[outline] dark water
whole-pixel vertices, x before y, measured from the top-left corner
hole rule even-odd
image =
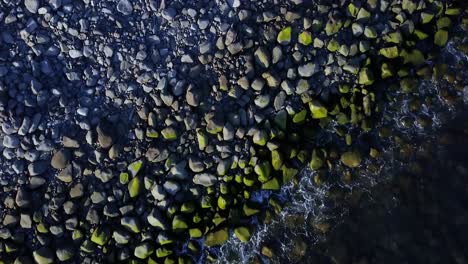
[[[217,263],[449,263],[468,263],[468,115],[467,56],[455,48],[455,43],[451,43],[442,51],[441,60],[452,68],[459,80],[458,87],[446,79],[441,81],[423,81],[420,86],[420,97],[431,98],[431,103],[415,112],[410,110],[411,98],[400,97],[388,105],[382,126],[391,127],[393,135],[378,158],[367,161],[359,176],[350,183],[321,185],[314,184],[314,173],[305,168],[299,183],[283,188],[281,196],[289,201],[279,216],[271,223],[262,226],[250,243],[244,245],[232,238],[221,250],[221,256]]]

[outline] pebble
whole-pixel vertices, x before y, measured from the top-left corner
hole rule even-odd
[[[47,161],[43,160],[39,160],[39,161],[32,162],[32,163],[28,165],[28,171],[30,176],[35,176],[43,174],[46,170],[47,171],[49,165]]]
[[[18,137],[14,135],[6,135],[3,139],[3,145],[4,147],[14,149],[19,147],[20,145],[20,141]]]
[[[24,0],[24,4],[27,10],[31,13],[37,13],[37,12],[39,8],[39,0]]]
[[[130,2],[131,1],[125,0],[120,0],[117,5],[117,11],[118,11],[124,15],[128,15],[132,14],[133,10],[133,8]]]
[[[62,169],[66,167],[70,160],[70,153],[69,151],[65,149],[61,149],[54,154],[51,160],[51,166],[56,169]]]

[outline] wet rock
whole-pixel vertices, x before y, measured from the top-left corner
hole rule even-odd
[[[197,174],[194,176],[193,181],[195,184],[202,185],[206,187],[208,187],[214,185],[217,181],[217,177],[211,174],[205,173],[200,173],[202,174]]]
[[[120,0],[117,5],[117,11],[118,11],[124,15],[129,15],[133,12],[133,8],[131,2],[127,0]]]
[[[39,9],[40,1],[38,0],[24,0],[24,4],[27,10],[31,13],[37,13],[38,9]]]
[[[40,175],[47,171],[47,170],[49,166],[48,162],[43,160],[39,160],[41,161],[35,161],[28,165],[28,171],[30,176],[35,176]]]
[[[65,149],[61,149],[54,154],[51,160],[51,166],[56,169],[61,169],[65,168],[68,164],[70,160],[70,157],[71,155],[69,151]]]

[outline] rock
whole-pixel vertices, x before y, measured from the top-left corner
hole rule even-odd
[[[17,192],[16,194],[15,201],[18,207],[23,208],[29,207],[31,203],[29,193],[24,187],[19,187]]]
[[[31,216],[28,214],[21,214],[20,217],[20,226],[25,229],[31,229],[32,225],[32,223]]]
[[[363,68],[359,73],[359,84],[365,85],[369,85],[373,84],[374,80],[374,77],[372,71],[368,68]]]
[[[249,241],[252,235],[252,232],[250,228],[245,226],[235,227],[234,232],[235,236],[240,240],[245,243]]]
[[[150,225],[154,227],[156,227],[162,230],[167,230],[169,229],[169,225],[167,222],[167,221],[160,212],[156,209],[152,209],[152,210],[148,216],[147,215],[147,220]]]
[[[166,195],[164,188],[160,185],[156,185],[156,183],[151,190],[151,193],[154,199],[158,201],[163,201],[165,199]]]
[[[268,68],[270,66],[270,62],[271,60],[270,55],[266,49],[262,47],[258,47],[254,54],[257,63],[264,68]]]
[[[144,242],[135,247],[134,254],[137,258],[143,259],[147,259],[154,251],[154,246],[148,242]]]
[[[172,229],[175,230],[187,229],[188,228],[188,224],[184,218],[181,216],[178,215],[174,216],[172,223]]]
[[[257,78],[252,82],[251,86],[253,90],[257,91],[261,91],[263,88],[265,84],[265,81],[259,78]]]
[[[254,171],[258,176],[258,180],[263,183],[269,180],[270,178],[271,170],[271,166],[269,162],[268,161],[264,161],[264,162],[258,164],[254,166]]]
[[[111,172],[113,171],[107,170],[102,171],[100,170],[96,170],[94,173],[95,177],[99,179],[104,183],[105,183],[111,180],[114,176],[115,175]]]
[[[275,177],[270,180],[263,183],[261,188],[264,190],[279,190],[281,186],[280,187],[280,183],[277,178],[276,179]]]
[[[64,147],[69,148],[73,148],[75,149],[80,147],[80,146],[77,140],[70,138],[71,137],[64,136],[62,139],[62,143]]]
[[[143,160],[138,160],[133,162],[127,167],[128,171],[132,177],[136,177],[143,166]]]
[[[309,106],[312,116],[313,119],[319,119],[324,118],[328,116],[328,111],[319,101],[315,100],[314,100],[313,101],[309,103]]]
[[[177,134],[176,130],[172,127],[167,127],[161,131],[161,133],[164,139],[171,141],[176,140],[177,138]]]
[[[110,240],[111,236],[110,237],[110,232],[107,228],[101,227],[97,227],[94,231],[91,236],[91,242],[92,242],[98,245],[103,246]]]
[[[397,58],[399,55],[399,51],[397,46],[391,46],[393,47],[389,47],[380,49],[379,54],[383,55],[385,57],[390,59]]]
[[[73,168],[71,164],[68,164],[61,172],[57,174],[57,178],[63,182],[66,183],[70,183],[73,179]]]
[[[24,4],[26,8],[29,12],[34,14],[38,12],[40,1],[38,0],[24,0]]]
[[[61,169],[65,168],[68,164],[70,159],[70,152],[66,149],[61,149],[54,154],[51,160],[51,166],[56,169]]]
[[[48,2],[51,7],[55,10],[57,10],[62,4],[62,0],[49,0]]]
[[[303,45],[306,46],[310,46],[308,45],[312,44],[312,37],[311,33],[307,31],[303,31],[299,36],[298,42]]]
[[[442,47],[446,45],[448,38],[448,32],[445,30],[440,29],[435,33],[434,38],[434,44],[435,44]]]
[[[14,149],[19,147],[20,145],[20,141],[18,137],[14,135],[6,135],[3,139],[3,146],[7,148],[11,148]]]
[[[59,260],[64,262],[71,259],[74,255],[74,251],[73,248],[69,247],[61,247],[56,250],[56,255]]]
[[[117,5],[117,11],[118,11],[124,15],[129,15],[133,12],[133,8],[130,2],[131,1],[125,0],[120,0]]]
[[[201,185],[207,187],[214,185],[217,181],[217,177],[211,174],[207,173],[201,173],[199,174],[195,174],[195,176],[193,178],[193,182],[196,184]]]
[[[138,177],[134,177],[129,183],[128,185],[128,189],[130,197],[133,198],[137,197],[139,195],[142,188],[140,182],[140,178]]]
[[[139,233],[141,230],[140,222],[139,222],[138,218],[134,217],[126,216],[124,217],[122,217],[120,222],[122,226],[126,228],[128,230],[134,233]]]
[[[272,163],[271,163],[274,170],[279,170],[282,166],[284,162],[283,155],[277,150],[272,150],[271,153]]]
[[[268,134],[263,130],[257,130],[253,136],[253,142],[258,145],[263,146],[265,146],[269,138]]]
[[[355,151],[350,151],[352,152],[346,152],[341,155],[341,159],[340,159],[343,164],[351,168],[354,168],[359,166],[361,162],[361,157],[359,152]]]
[[[188,173],[186,169],[187,163],[186,161],[182,161],[178,163],[175,166],[171,167],[169,174],[168,173],[167,177],[173,179],[184,180],[188,178],[189,177]]]
[[[97,130],[98,137],[98,141],[102,148],[108,148],[112,146],[114,140],[112,135],[110,126],[107,123],[103,122],[98,125]]]
[[[298,72],[301,77],[310,77],[319,71],[319,69],[317,65],[314,63],[310,62],[306,64],[298,67]]]
[[[196,90],[194,86],[190,85],[186,93],[186,100],[189,105],[195,107],[199,105],[201,97],[199,93]]]
[[[224,244],[224,242],[226,242],[229,237],[228,229],[227,228],[223,228],[218,230],[209,232],[206,236],[205,241],[205,246],[210,247],[214,246],[218,246]]]
[[[52,252],[47,248],[45,247],[43,247],[35,251],[33,251],[33,257],[36,263],[39,264],[50,264],[54,263],[54,256]]]
[[[131,238],[131,236],[128,232],[123,230],[118,229],[113,232],[112,237],[115,241],[118,244],[123,245],[128,243]]]
[[[180,185],[176,182],[171,180],[167,180],[163,185],[164,188],[169,194],[174,195],[181,189]]]
[[[270,103],[270,98],[269,94],[266,94],[262,95],[258,95],[255,99],[254,101],[255,105],[261,109],[266,108]]]
[[[30,176],[35,176],[40,175],[47,171],[47,169],[49,165],[47,161],[41,160],[39,161],[35,161],[28,165],[28,171]]]
[[[277,42],[282,45],[287,45],[290,43],[291,39],[292,28],[291,27],[287,27],[282,30],[281,30],[277,36]]]

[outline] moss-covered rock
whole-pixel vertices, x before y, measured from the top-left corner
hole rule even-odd
[[[370,85],[374,83],[374,77],[372,71],[368,68],[363,68],[359,73],[359,84],[366,85]]]
[[[346,152],[341,155],[341,162],[348,167],[353,168],[357,167],[360,165],[361,161],[361,156],[359,152],[355,151],[348,151],[350,152]]]
[[[205,241],[205,246],[211,247],[213,246],[217,246],[221,245],[225,242],[226,242],[229,237],[229,233],[227,228],[226,227],[218,230],[209,232],[206,236]]]
[[[171,141],[176,140],[178,136],[176,130],[172,127],[167,127],[162,130],[161,133],[164,139]]]
[[[283,164],[284,160],[283,155],[277,150],[273,150],[271,153],[272,163],[271,163],[274,170],[280,170]]]
[[[130,197],[133,198],[139,195],[142,188],[141,183],[141,181],[139,177],[135,177],[129,182],[128,187],[128,189]]]
[[[306,46],[308,46],[313,42],[311,33],[307,31],[303,31],[299,36],[298,42],[303,45]]]
[[[186,229],[190,226],[189,225],[183,216],[177,215],[175,215],[172,222],[172,229],[175,230]]]
[[[263,183],[264,182],[265,182],[270,178],[271,170],[271,166],[269,162],[267,161],[265,161],[261,163],[256,165],[254,168],[255,173],[258,175],[258,180]]]
[[[445,30],[438,30],[435,35],[434,38],[434,43],[437,45],[442,47],[445,46],[448,40],[448,32]]]
[[[135,161],[130,164],[129,165],[127,169],[128,169],[129,174],[133,177],[135,177],[139,172],[143,166],[143,160],[139,160]]]
[[[143,242],[134,248],[134,256],[135,256],[140,259],[145,259],[149,257],[154,251],[154,247],[151,243],[147,242]]]
[[[282,45],[286,45],[290,43],[291,39],[292,28],[290,26],[285,28],[280,31],[277,37],[277,42]]]
[[[279,180],[275,177],[273,177],[273,178],[267,181],[262,184],[262,189],[265,190],[279,190],[281,186]]]
[[[379,53],[385,57],[390,59],[397,58],[399,55],[399,51],[397,46],[391,46],[393,47],[389,47],[380,49]]]
[[[97,227],[94,231],[91,236],[91,242],[92,242],[98,245],[103,246],[110,240],[111,236],[110,230],[108,228],[102,227]]]
[[[235,227],[234,232],[235,236],[240,240],[245,243],[249,241],[252,235],[252,231],[250,227],[246,226]]]
[[[325,106],[323,106],[318,100],[314,100],[309,103],[309,106],[311,113],[313,119],[320,119],[324,118],[328,116],[328,111]]]

